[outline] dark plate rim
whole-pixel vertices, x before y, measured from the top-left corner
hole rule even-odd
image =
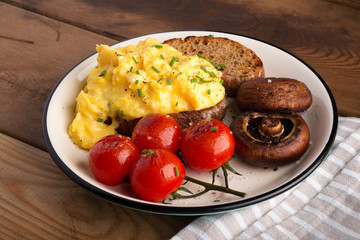
[[[111,194],[89,183],[81,178],[68,167],[60,158],[53,147],[47,131],[47,112],[53,95],[56,91],[58,87],[64,79],[71,71],[88,58],[96,54],[96,52],[86,57],[74,66],[62,76],[51,91],[45,104],[42,119],[42,131],[44,140],[50,155],[56,164],[72,181],[94,194],[108,201],[133,209],[160,214],[189,216],[222,213],[235,210],[253,205],[275,197],[299,184],[309,176],[324,160],[331,148],[334,142],[337,130],[338,122],[338,115],[335,100],[328,86],[319,74],[309,65],[301,59],[293,54],[275,45],[262,40],[244,35],[221,31],[201,30],[193,30],[189,31],[184,30],[180,31],[170,31],[148,34],[138,37],[143,37],[149,35],[165,33],[177,33],[186,32],[190,35],[199,31],[211,34],[222,33],[249,38],[269,45],[287,53],[302,63],[314,73],[321,82],[325,88],[331,101],[333,113],[333,124],[330,136],[323,150],[310,166],[293,179],[274,189],[259,195],[250,198],[242,199],[240,201],[222,204],[218,204],[206,206],[193,206],[189,207],[183,206],[156,205],[144,202],[137,202]],[[131,39],[127,39],[111,45],[114,45]]]

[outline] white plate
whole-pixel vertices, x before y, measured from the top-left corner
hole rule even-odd
[[[188,215],[196,215],[216,213],[229,211],[248,206],[271,198],[284,192],[302,181],[317,168],[328,152],[334,140],[337,127],[337,113],[335,101],[328,87],[318,74],[300,59],[277,47],[262,41],[243,36],[219,32],[199,31],[180,31],[159,33],[143,36],[117,43],[113,47],[124,46],[134,44],[149,37],[155,38],[162,42],[167,39],[191,36],[206,36],[211,34],[217,37],[225,37],[236,41],[250,48],[262,59],[267,77],[285,77],[294,78],[305,83],[313,94],[313,103],[310,108],[301,114],[309,126],[311,137],[311,142],[307,151],[300,160],[293,164],[278,168],[277,170],[252,167],[237,160],[230,161],[230,165],[243,175],[239,176],[230,173],[229,183],[231,188],[248,193],[246,198],[240,198],[232,195],[215,192],[210,192],[194,199],[176,200],[169,204],[148,202],[138,199],[126,183],[111,187],[102,184],[95,180],[88,166],[87,151],[80,149],[72,143],[67,133],[68,128],[74,116],[75,100],[80,90],[84,87],[87,76],[90,70],[97,66],[97,54],[93,54],[76,65],[60,79],[50,94],[45,107],[43,117],[43,133],[49,152],[56,163],[67,176],[84,188],[106,199],[124,206],[140,210],[165,214]],[[211,174],[194,172],[187,168],[187,175],[209,182],[211,181]],[[234,102],[230,105],[235,108],[233,112],[228,111],[227,122],[231,119],[231,115],[236,114],[236,106]],[[224,180],[220,171],[216,180],[217,184],[223,185]],[[190,184],[186,185],[195,192],[197,187]]]

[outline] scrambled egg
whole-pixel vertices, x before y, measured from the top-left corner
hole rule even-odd
[[[215,68],[213,64],[204,57],[194,56],[188,57],[170,46],[159,42],[159,40],[149,38],[136,44],[125,47],[115,48],[105,45],[98,45],[96,49],[98,53],[98,66],[91,71],[87,79],[87,84],[77,97],[76,115],[68,130],[69,135],[74,143],[83,149],[88,149],[99,140],[107,135],[114,134],[119,124],[119,119],[131,120],[145,116],[152,113],[162,113],[167,114],[193,110],[201,110],[216,105],[225,97],[225,91],[221,79],[222,73]]]

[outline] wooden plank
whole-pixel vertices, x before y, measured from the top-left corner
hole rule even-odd
[[[0,3],[0,10],[2,14],[0,18],[0,50],[2,54],[0,56],[0,100],[1,104],[0,113],[0,131],[43,149],[46,149],[42,139],[41,128],[41,120],[43,108],[47,98],[51,90],[59,79],[74,65],[87,56],[95,52],[95,45],[99,43],[111,44],[117,41],[53,20],[47,18],[4,3]]]
[[[339,115],[360,117],[359,75],[360,67],[360,46],[358,42],[360,35],[360,15],[358,2],[349,0],[309,0],[301,1],[291,0],[279,1],[275,0],[265,1],[232,1],[228,0],[218,1],[164,1],[160,0],[150,1],[143,0],[127,1],[112,0],[99,3],[95,0],[85,1],[64,0],[60,2],[55,0],[44,1],[38,0],[29,1],[23,0],[13,0],[9,2],[53,18],[117,39],[121,37],[129,38],[155,32],[181,30],[205,30],[209,29],[236,33],[257,38],[274,44],[296,55],[305,61],[321,75],[329,86],[334,95],[339,108]]]
[[[57,80],[76,63],[94,51],[95,43],[113,43],[118,40],[152,32],[187,29],[209,29],[233,32],[261,39],[276,45],[302,58],[322,76],[334,94],[339,110],[340,115],[360,117],[360,84],[360,46],[358,42],[360,35],[360,15],[359,10],[321,0],[311,1],[252,1],[233,3],[233,1],[139,1],[104,1],[100,4],[96,1],[53,0],[41,1],[9,0],[8,2],[21,8],[1,3],[0,8],[2,10],[0,36],[1,61],[0,72],[0,98],[3,106],[0,110],[0,131],[44,149],[41,133],[41,113],[47,96]],[[95,34],[88,31],[110,36],[115,40]],[[28,9],[34,12],[25,11],[20,8]],[[39,13],[48,17],[32,13]]]
[[[186,217],[159,215],[132,210],[105,201],[78,186],[65,176],[50,158],[49,154],[31,146],[0,133],[0,174],[1,178],[0,187],[0,239],[87,239],[125,239],[168,239],[196,217]]]

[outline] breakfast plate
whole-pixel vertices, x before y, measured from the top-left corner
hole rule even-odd
[[[43,116],[43,136],[51,156],[60,169],[74,182],[93,193],[105,199],[129,208],[155,213],[181,215],[201,215],[227,212],[252,205],[274,197],[291,189],[311,174],[321,163],[331,148],[336,134],[337,124],[337,110],[333,96],[323,79],[309,66],[299,58],[271,44],[252,38],[228,33],[207,31],[178,31],[151,34],[135,38],[114,44],[113,48],[135,44],[150,37],[157,39],[161,42],[173,38],[183,38],[187,36],[207,36],[224,37],[238,42],[253,50],[263,62],[266,77],[281,77],[294,78],[305,83],[312,93],[313,103],[308,109],[300,114],[308,124],[311,136],[309,147],[304,155],[294,163],[274,169],[253,167],[234,158],[228,162],[240,175],[229,173],[229,187],[247,194],[245,198],[219,192],[209,192],[195,198],[170,200],[165,203],[159,202],[155,203],[142,200],[138,198],[127,183],[123,183],[113,186],[107,186],[97,181],[93,176],[88,165],[88,151],[80,149],[71,140],[67,132],[69,126],[74,118],[75,100],[80,91],[85,85],[89,71],[97,66],[97,52],[91,55],[77,64],[61,78],[51,92],[45,106]],[[234,116],[240,113],[233,99],[227,99],[229,107],[224,122],[229,125]],[[186,168],[186,175],[210,183],[212,179],[212,173],[204,172],[200,173]],[[224,185],[224,177],[220,170],[215,178],[215,184]],[[201,191],[201,187],[188,183],[187,187],[193,192]]]

